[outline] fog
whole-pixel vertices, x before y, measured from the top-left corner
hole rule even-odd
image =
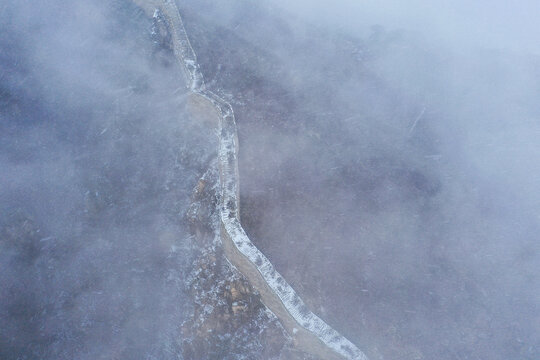
[[[242,223],[250,237],[315,313],[361,348],[372,359],[537,359],[540,355],[540,256],[538,238],[540,227],[540,52],[537,2],[466,1],[281,1],[190,0],[177,2],[209,88],[232,103],[237,119],[240,145],[239,161]],[[214,133],[188,116],[183,79],[168,47],[152,30],[152,21],[128,1],[73,3],[52,0],[0,2],[0,358],[29,358],[182,358],[181,323],[194,315],[185,282],[197,249],[184,219],[193,189],[213,158],[217,145]]]
[[[204,2],[184,6],[187,25],[204,71],[214,90],[231,99],[237,115],[240,140],[241,219],[249,235],[316,313],[375,359],[471,359],[536,358],[539,344],[538,309],[540,290],[537,284],[539,208],[539,106],[539,63],[535,39],[538,29],[531,18],[537,5],[531,2],[512,7],[513,18],[506,15],[504,3],[464,3],[330,2],[268,2],[260,8],[246,2],[221,1],[214,5]]]
[[[0,334],[0,359],[176,359],[181,347],[180,326],[190,312],[191,300],[186,293],[185,278],[190,271],[193,246],[184,218],[193,188],[215,150],[215,138],[186,115],[183,77],[168,49],[151,36],[152,22],[129,2],[2,1],[0,5]]]
[[[472,2],[462,0],[450,1],[437,1],[415,0],[406,2],[395,0],[376,1],[368,0],[357,1],[345,0],[308,2],[300,1],[290,2],[278,0],[267,2],[276,4],[294,13],[303,19],[365,35],[371,25],[379,24],[394,29],[398,28],[416,32],[420,36],[431,40],[443,41],[456,47],[470,46],[487,47],[495,49],[504,49],[525,52],[540,53],[537,37],[539,30],[535,15],[540,11],[540,3],[533,1],[522,1],[517,4],[502,0],[489,1],[485,0]]]

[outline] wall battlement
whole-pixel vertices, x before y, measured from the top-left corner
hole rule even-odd
[[[159,17],[166,22],[171,34],[174,54],[184,71],[187,81],[187,86],[197,97],[199,108],[214,109],[211,113],[218,117],[219,150],[218,157],[220,180],[220,204],[221,238],[225,254],[232,265],[240,271],[260,294],[262,302],[276,315],[284,327],[293,338],[298,348],[327,360],[349,359],[354,360],[367,360],[366,355],[351,342],[310,311],[295,291],[275,269],[271,263],[250,240],[241,225],[239,217],[239,178],[237,157],[239,146],[234,113],[231,105],[216,94],[206,89],[201,71],[194,51],[190,43],[177,7],[173,0],[132,0],[150,16]],[[202,104],[206,100],[208,105]]]

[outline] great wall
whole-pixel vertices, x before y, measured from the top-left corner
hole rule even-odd
[[[171,0],[132,0],[135,4],[142,8],[149,16],[160,19],[166,23],[171,37],[174,55],[184,71],[187,81],[187,86],[191,93],[191,101],[206,112],[206,117],[215,116],[218,129],[219,139],[218,159],[220,179],[220,214],[221,240],[226,257],[231,264],[242,273],[260,294],[262,301],[269,310],[273,312],[293,339],[297,348],[326,360],[342,359],[367,360],[366,354],[309,310],[297,293],[275,269],[269,260],[252,243],[242,227],[239,217],[239,179],[237,155],[239,147],[235,119],[231,105],[206,88],[195,53],[191,45],[175,2]]]

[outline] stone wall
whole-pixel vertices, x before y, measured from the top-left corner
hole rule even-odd
[[[167,23],[171,37],[175,57],[185,71],[188,87],[193,93],[193,104],[197,111],[202,112],[207,119],[218,117],[214,122],[218,124],[219,144],[218,158],[220,177],[220,204],[221,238],[225,254],[232,265],[240,271],[260,294],[263,303],[275,314],[292,337],[299,349],[313,354],[323,359],[334,360],[344,359],[367,360],[363,352],[309,310],[295,291],[275,269],[271,263],[251,242],[242,227],[239,218],[239,178],[237,157],[239,149],[236,125],[232,107],[217,95],[206,89],[195,54],[191,46],[176,5],[173,0],[132,0],[143,8],[146,13]]]

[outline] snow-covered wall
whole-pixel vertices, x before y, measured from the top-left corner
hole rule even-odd
[[[233,110],[230,104],[206,88],[194,50],[191,46],[175,2],[171,0],[133,0],[149,14],[166,22],[171,33],[175,56],[184,69],[189,89],[197,96],[210,102],[216,110],[216,114],[219,118],[219,138],[220,197],[220,215],[222,226],[222,242],[229,261],[243,273],[260,293],[263,303],[277,316],[301,349],[326,359],[337,359],[342,358],[360,360],[368,360],[364,353],[308,309],[306,305],[294,290],[250,240],[241,225],[239,217],[239,180],[237,156],[238,152],[238,143],[237,130]]]

